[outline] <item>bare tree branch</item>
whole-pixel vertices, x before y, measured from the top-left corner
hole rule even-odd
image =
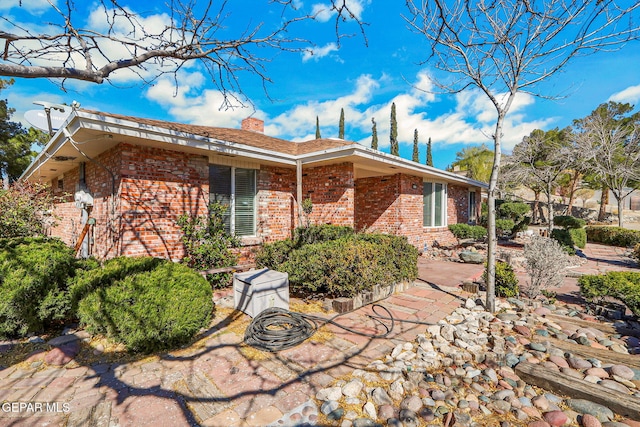
[[[116,0],[100,0],[98,6],[105,19],[97,28],[91,27],[86,16],[79,16],[73,0],[66,0],[62,6],[49,2],[58,18],[47,27],[51,31],[41,34],[5,17],[1,17],[14,31],[0,33],[0,38],[5,41],[0,64],[0,75],[16,77],[62,79],[72,79],[100,83],[114,83],[114,73],[126,69],[136,73],[145,84],[150,84],[162,75],[173,74],[176,82],[178,72],[185,63],[196,61],[201,63],[218,89],[226,95],[243,92],[238,79],[239,74],[249,73],[262,80],[263,88],[270,80],[264,65],[270,61],[269,55],[284,51],[301,52],[310,45],[310,41],[289,34],[297,23],[315,18],[296,9],[294,0],[270,0],[269,5],[281,7],[281,22],[276,28],[266,29],[259,17],[253,17],[245,9],[246,24],[244,28],[226,22],[232,14],[226,1],[172,0],[165,14],[155,14],[153,22],[147,22],[146,17],[121,4]],[[336,38],[344,37],[340,29],[345,21],[354,21],[364,35],[364,25],[348,0],[331,0],[331,9],[334,14]]]

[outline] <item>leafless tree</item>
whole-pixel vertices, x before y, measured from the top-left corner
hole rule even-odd
[[[613,102],[601,105],[588,116],[574,122],[578,131],[576,135],[579,148],[585,156],[586,166],[609,188],[616,199],[618,207],[618,226],[622,228],[624,224],[623,209],[623,202],[640,184],[640,113],[630,114],[634,106]]]
[[[504,122],[518,92],[550,97],[555,94],[543,94],[538,88],[539,84],[557,74],[577,55],[615,49],[623,43],[638,37],[638,24],[634,19],[640,9],[640,3],[629,1],[542,0],[534,2],[527,0],[481,0],[477,1],[455,0],[407,0],[409,11],[407,21],[411,28],[427,39],[430,50],[425,60],[431,66],[454,78],[435,81],[444,92],[455,93],[475,87],[485,94],[495,108],[497,115],[493,135],[494,159],[488,193],[488,238],[489,242],[488,259],[487,309],[495,312],[495,267],[497,243],[495,228],[495,203],[501,156],[501,142]]]
[[[281,10],[281,22],[278,28],[266,28],[259,16],[252,15],[253,4],[244,3],[242,11],[234,11],[246,21],[241,25],[228,23],[232,14],[228,1],[171,0],[161,13],[156,12],[152,20],[120,4],[118,0],[99,0],[92,16],[99,11],[105,18],[97,25],[77,8],[73,0],[61,2],[49,2],[57,19],[47,25],[47,33],[40,33],[42,26],[35,22],[21,23],[9,16],[0,17],[8,31],[0,31],[0,71],[0,76],[57,79],[63,87],[67,78],[98,83],[114,83],[114,72],[125,70],[135,73],[143,83],[151,83],[163,75],[172,75],[177,86],[177,73],[190,62],[199,61],[217,87],[225,96],[225,103],[228,107],[230,98],[239,101],[237,94],[243,94],[238,78],[241,74],[248,73],[258,77],[264,86],[271,81],[265,67],[271,56],[283,51],[300,52],[313,47],[309,41],[289,35],[296,23],[316,18],[296,9],[294,0],[268,0],[269,7]],[[352,9],[348,0],[330,0],[327,12],[335,15],[335,30],[338,41],[346,35],[340,31],[345,21],[354,21],[364,36],[364,24]]]
[[[519,176],[522,182],[529,182],[533,183],[544,192],[547,198],[548,212],[548,233],[550,237],[554,226],[553,190],[560,177],[575,162],[577,149],[570,143],[571,132],[567,129],[563,130],[553,129],[549,131],[535,130],[521,142],[514,147],[513,152],[508,161],[514,174]]]

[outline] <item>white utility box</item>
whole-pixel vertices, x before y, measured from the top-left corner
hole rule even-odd
[[[242,311],[252,317],[256,316],[267,308],[277,307],[289,310],[289,290],[288,273],[279,272],[264,268],[265,269],[251,271],[240,273],[234,273],[233,277],[234,299],[234,305],[236,309]]]

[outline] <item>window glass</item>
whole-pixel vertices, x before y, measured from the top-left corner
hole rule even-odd
[[[210,165],[210,202],[213,203],[217,202],[228,207],[224,217],[225,229],[229,232],[238,236],[248,236],[255,235],[255,219],[256,171],[252,169],[243,169],[217,165]]]
[[[256,191],[255,170],[251,169],[235,169],[235,234],[241,236],[249,236],[255,234],[255,197]]]
[[[469,222],[475,223],[476,221],[477,210],[476,207],[476,195],[475,191],[471,191],[469,194]]]
[[[210,203],[218,203],[227,207],[224,217],[225,229],[227,232],[231,232],[231,213],[232,209],[231,204],[231,173],[232,169],[228,166],[210,165],[209,169],[210,173],[209,182],[210,180]]]
[[[446,193],[446,184],[439,183],[423,182],[423,226],[428,227],[435,227],[446,226],[446,202],[447,198]]]
[[[433,225],[432,220],[432,200],[433,184],[426,181],[423,185],[423,203],[424,207],[423,214],[423,226],[429,227]]]

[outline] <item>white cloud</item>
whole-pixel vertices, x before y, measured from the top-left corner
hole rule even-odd
[[[622,103],[628,103],[636,105],[640,102],[640,85],[634,85],[636,86],[631,86],[619,92],[613,94],[608,100],[609,101],[617,102]]]
[[[308,101],[301,103],[274,117],[270,117],[265,112],[259,111],[254,115],[265,120],[265,134],[295,141],[303,141],[315,138],[316,117],[319,118],[322,137],[337,137],[340,110],[344,108],[346,123],[346,138],[369,146],[371,141],[372,117],[376,120],[380,148],[388,148],[391,104],[395,102],[398,127],[398,138],[401,144],[412,144],[414,129],[418,130],[420,143],[424,144],[430,136],[436,145],[488,143],[491,147],[495,124],[495,109],[480,91],[469,91],[453,97],[455,104],[453,110],[434,116],[429,116],[430,104],[441,101],[430,91],[431,85],[427,71],[422,71],[416,76],[414,85],[406,85],[407,90],[380,104],[371,104],[378,91],[394,82],[386,74],[375,80],[371,75],[362,75],[354,82],[350,90],[342,96],[322,101]],[[162,105],[177,120],[189,123],[238,128],[242,119],[252,114],[252,110],[240,108],[220,110],[223,98],[219,91],[202,89],[206,83],[203,74],[183,72],[179,76],[179,89],[175,97],[173,81],[166,78],[148,90],[147,96]],[[503,149],[509,151],[535,128],[547,129],[554,122],[553,118],[528,121],[525,112],[526,108],[534,103],[535,99],[529,95],[523,94],[516,97],[503,127]]]
[[[254,113],[254,109],[243,107],[237,102],[232,108],[223,108],[224,97],[220,91],[209,89],[202,90],[207,78],[200,73],[180,72],[178,76],[178,84],[177,89],[173,79],[166,77],[159,79],[157,83],[148,89],[146,93],[147,98],[158,103],[174,117],[176,121],[202,125],[235,128],[239,127],[241,120]],[[261,113],[257,112],[254,116],[260,117]]]
[[[50,2],[47,0],[3,0],[0,3],[0,11],[6,11],[10,10],[14,8],[21,8],[25,11],[27,11],[32,14],[39,14],[52,6],[50,3],[57,6],[57,1],[53,0]]]
[[[302,59],[304,63],[312,59],[316,61],[330,54],[331,52],[338,51],[338,47],[336,43],[332,42],[322,47],[311,48],[304,51]]]
[[[301,141],[315,138],[316,116],[319,120],[323,137],[337,137],[337,130],[341,107],[345,112],[345,121],[357,127],[370,119],[366,111],[362,111],[363,107],[372,100],[374,91],[380,88],[380,82],[374,79],[369,75],[362,75],[357,80],[351,92],[335,99],[320,102],[312,101],[298,105],[286,112],[269,120],[265,125],[265,132],[271,135],[289,137],[294,140]]]
[[[331,3],[317,3],[312,6],[312,15],[314,15],[319,22],[326,22],[333,18],[337,12]],[[369,2],[371,0],[345,0],[344,3],[349,12],[357,19],[360,20],[365,7]],[[345,9],[343,12],[343,18],[349,19],[348,13]]]

